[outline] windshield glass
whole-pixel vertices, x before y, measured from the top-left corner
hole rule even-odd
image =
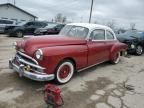
[[[85,39],[87,37],[89,30],[88,28],[83,27],[79,26],[67,25],[61,30],[61,31],[59,35],[62,35],[75,38]]]
[[[45,27],[48,28],[53,28],[58,24],[52,23],[47,23],[49,24]]]
[[[142,32],[136,31],[128,31],[124,33],[119,35],[119,37],[123,36],[124,37],[141,37],[142,36]]]
[[[21,26],[25,25],[27,23],[25,22],[19,22],[17,23],[16,24],[16,25]]]

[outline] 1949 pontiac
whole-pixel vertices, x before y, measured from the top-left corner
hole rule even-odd
[[[40,81],[47,81],[55,79],[58,83],[63,84],[69,82],[75,72],[79,72],[83,70],[106,61],[110,61],[115,64],[119,63],[120,57],[127,49],[127,45],[124,44],[119,42],[116,37],[114,32],[108,27],[100,25],[95,24],[79,23],[73,23],[65,26],[62,30],[59,35],[32,37],[24,39],[25,40],[15,42],[16,53],[15,57],[9,60],[9,67],[19,73],[20,76],[24,76],[33,80]]]

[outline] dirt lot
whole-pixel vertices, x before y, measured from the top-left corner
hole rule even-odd
[[[132,56],[128,57],[123,57],[118,65],[113,65],[108,63],[104,63],[100,65],[96,66],[92,68],[76,74],[72,80],[68,83],[59,87],[61,88],[65,104],[62,108],[144,108],[144,80],[144,56]],[[24,78],[20,78],[17,73],[14,72],[8,68],[8,62],[9,58],[13,56],[15,52],[11,44],[16,40],[20,40],[16,38],[10,38],[0,34],[0,108],[47,108],[43,100],[43,94],[40,90],[44,85],[49,82],[37,82]],[[131,91],[128,90],[131,88],[135,89]],[[128,85],[134,86],[129,88]]]

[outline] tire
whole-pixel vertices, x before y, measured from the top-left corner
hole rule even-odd
[[[58,66],[56,70],[55,77],[55,81],[59,84],[64,84],[70,81],[73,76],[75,69],[74,65],[70,60],[66,60],[64,61],[58,65]]]
[[[23,36],[23,32],[21,31],[16,31],[16,35],[18,38],[22,38]]]
[[[140,56],[141,55],[143,54],[143,47],[141,45],[137,45],[139,46],[136,46],[136,55]]]
[[[113,60],[111,60],[111,63],[114,64],[118,64],[120,60],[120,52],[118,52],[118,54],[117,52],[113,58]]]

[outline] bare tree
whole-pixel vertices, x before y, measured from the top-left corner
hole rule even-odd
[[[116,24],[114,20],[112,20],[106,23],[106,25],[112,29],[115,29],[115,26]]]
[[[130,29],[133,30],[137,30],[135,29],[136,25],[135,23],[130,23]]]
[[[67,20],[66,16],[64,16],[62,20],[62,23],[65,23]]]
[[[63,23],[66,22],[67,19],[65,15],[64,17],[61,13],[58,13],[55,17],[55,22],[59,22]]]

